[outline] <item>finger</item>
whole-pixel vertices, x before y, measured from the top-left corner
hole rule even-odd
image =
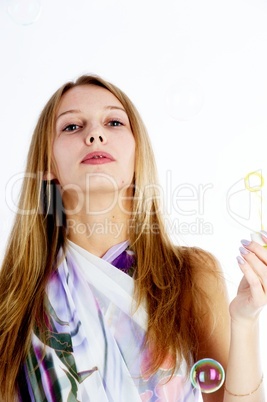
[[[267,247],[267,232],[263,230],[262,229],[260,233],[262,238],[262,239]]]
[[[239,256],[238,255],[237,259],[239,266],[245,277],[250,287],[251,297],[252,297],[253,303],[256,307],[261,307],[266,304],[267,300],[267,297],[259,277],[258,276],[255,272],[245,260]]]
[[[238,287],[238,291],[241,291],[246,290],[250,287],[249,286],[248,282],[245,276],[243,274],[243,276],[240,282]],[[239,257],[236,259],[240,258],[242,257]]]
[[[239,250],[243,259],[247,262],[259,278],[262,284],[263,288],[266,293],[267,290],[267,266],[263,263],[261,259],[251,251],[243,247],[240,247]]]
[[[262,232],[255,232],[251,233],[250,238],[251,236],[251,240],[252,240],[263,246],[266,246],[266,242],[264,240],[265,237],[267,242],[267,238],[264,236],[265,232],[267,236],[267,232],[262,231],[264,232]]]
[[[257,256],[263,263],[267,265],[267,249],[256,242],[243,239],[241,241],[242,246],[246,249],[252,252],[257,255]]]

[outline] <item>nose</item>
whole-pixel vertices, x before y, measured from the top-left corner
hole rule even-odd
[[[107,140],[104,134],[101,133],[101,135],[97,134],[91,134],[93,133],[89,134],[88,135],[86,138],[86,144],[89,145],[93,144],[94,143],[99,143],[104,144],[108,141]]]
[[[89,138],[89,142],[92,143],[93,143],[95,139],[96,138],[92,136]],[[103,142],[104,140],[102,136],[98,136],[100,142]]]

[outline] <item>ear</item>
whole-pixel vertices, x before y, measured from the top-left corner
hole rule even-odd
[[[55,174],[51,172],[47,172],[47,171],[44,173],[43,180],[50,181],[55,180],[56,178]]]

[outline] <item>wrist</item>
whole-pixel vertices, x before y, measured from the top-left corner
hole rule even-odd
[[[253,332],[258,331],[259,327],[259,321],[258,316],[257,318],[251,319],[240,318],[236,319],[237,318],[231,318],[231,329],[235,331],[235,330],[239,332],[240,334],[240,331],[244,332]]]
[[[264,377],[263,373],[261,377],[261,378],[256,387],[250,391],[245,393],[234,393],[230,391],[224,385],[224,388],[227,394],[228,394],[235,397],[247,397],[257,392],[261,386],[263,382]]]

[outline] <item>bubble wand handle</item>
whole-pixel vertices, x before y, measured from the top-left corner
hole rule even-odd
[[[261,194],[259,195],[260,201],[259,213],[260,221],[260,230],[264,230],[263,219],[263,212],[262,214],[263,208],[263,204],[262,189],[264,185],[264,179],[262,175],[259,171],[255,171],[247,174],[244,180],[246,189],[250,192],[256,193],[257,194],[260,190]],[[267,244],[263,242],[260,232],[254,231],[256,232],[251,233],[251,240],[255,241],[265,247],[267,247]],[[260,182],[256,185],[252,186],[250,182],[250,181],[254,175],[259,181]]]

